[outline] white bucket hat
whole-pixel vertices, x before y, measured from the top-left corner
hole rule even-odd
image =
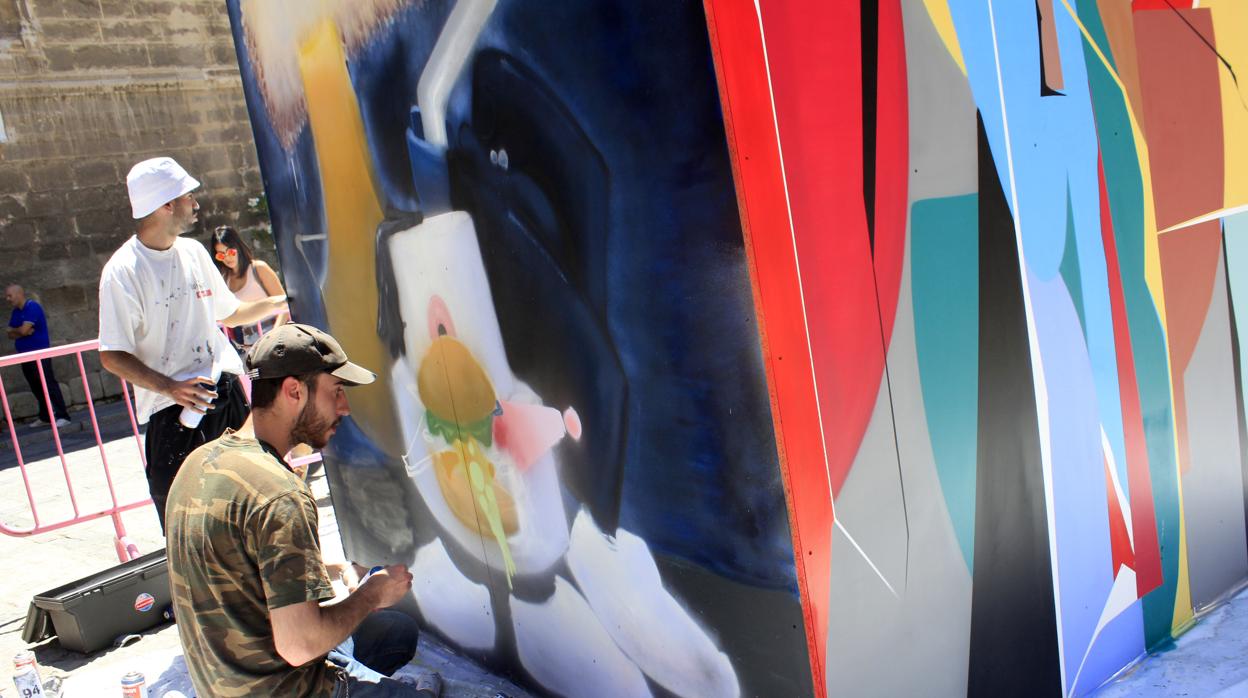
[[[134,220],[143,218],[170,201],[174,200],[199,187],[201,183],[189,175],[176,161],[169,157],[159,157],[143,161],[135,165],[127,175],[127,187]]]

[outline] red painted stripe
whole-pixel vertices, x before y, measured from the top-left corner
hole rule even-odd
[[[1103,165],[1098,152],[1098,167],[1102,236],[1106,261],[1117,362],[1127,467],[1137,581],[1137,593],[1140,598],[1161,585],[1163,580],[1151,480],[1138,386],[1119,264]]]
[[[837,494],[849,472],[874,409],[883,374],[884,356],[865,206],[863,201],[860,18],[857,2],[797,3],[769,0],[761,4],[772,83],[804,293],[833,494]]]
[[[1132,4],[1132,10],[1138,12],[1138,11],[1161,10],[1172,11],[1172,9],[1190,9],[1193,7],[1192,0],[1135,0]]]
[[[825,664],[830,588],[831,533],[834,521],[825,468],[798,275],[789,224],[789,218],[758,16],[751,0],[704,0],[735,182],[759,326],[782,477],[786,494],[815,695],[826,695]],[[826,273],[816,267],[811,273]]]
[[[1130,538],[1121,506],[1113,484],[1109,461],[1106,456],[1103,461],[1108,499],[1108,519],[1111,547],[1112,568],[1111,573],[1115,579],[1122,566],[1134,569],[1135,565],[1135,560]]]

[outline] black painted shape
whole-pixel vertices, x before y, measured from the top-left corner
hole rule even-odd
[[[874,254],[876,151],[878,59],[878,0],[860,0],[861,63],[862,69],[861,81],[862,87],[862,132],[863,196],[870,246]]]
[[[1039,433],[1017,245],[1011,214],[1001,187],[981,118],[978,123],[979,145],[979,370],[975,545],[967,696],[1062,695],[1062,689]]]
[[[1223,228],[1222,237],[1222,250],[1230,323],[1231,345],[1232,351],[1236,400],[1242,486],[1245,510],[1245,520],[1248,521],[1248,429],[1245,424],[1245,403],[1242,388],[1241,351],[1237,329],[1238,324],[1233,296],[1231,292],[1231,279],[1226,242],[1226,232]]]
[[[491,49],[479,51],[472,66],[472,121],[455,130],[448,158],[453,206],[472,213],[510,367],[547,404],[562,409],[573,405],[588,428],[580,441],[565,439],[558,447],[561,481],[587,506],[600,530],[613,533],[619,524],[628,420],[628,386],[620,359],[606,327],[608,261],[605,244],[611,178],[603,156],[563,101],[534,70],[516,57]]]

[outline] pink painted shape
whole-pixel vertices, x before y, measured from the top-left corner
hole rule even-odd
[[[582,435],[582,424],[578,414],[574,408],[570,407],[563,413],[565,427],[574,440],[579,441]]]
[[[430,299],[427,314],[427,326],[431,340],[441,335],[438,331],[439,324],[443,327],[445,334],[455,338],[456,333],[453,321],[444,300],[439,295],[433,295]]]
[[[503,412],[493,420],[493,438],[498,447],[509,454],[520,471],[525,472],[567,434],[563,417],[558,410],[547,406],[499,401]]]

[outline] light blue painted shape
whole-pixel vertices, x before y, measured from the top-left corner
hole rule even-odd
[[[1240,396],[1248,396],[1248,366],[1245,366],[1245,356],[1248,352],[1248,213],[1241,213],[1224,219],[1224,251],[1226,256],[1227,274],[1234,314],[1236,332],[1240,350]]]
[[[1051,434],[1052,501],[1064,662],[1068,692],[1088,647],[1113,585],[1112,558],[1108,524],[1107,484],[1102,463],[1103,450],[1096,410],[1096,389],[1071,298],[1061,278],[1043,281],[1033,276],[1029,279],[1040,352],[1045,368],[1045,378]],[[1107,645],[1097,651],[1125,655],[1124,663],[1134,656],[1121,638],[1101,636],[1096,642]],[[1089,676],[1094,685],[1108,677]],[[1142,650],[1143,633],[1134,640]]]
[[[1124,611],[1108,623],[1091,649],[1084,663],[1083,669],[1074,686],[1073,696],[1086,696],[1127,665],[1144,655],[1145,650],[1143,642],[1144,632],[1142,603],[1137,600]]]
[[[911,276],[917,351],[924,408],[933,454],[947,510],[969,572],[973,565],[977,451],[979,303],[978,286],[978,194],[915,201],[911,209]]]
[[[1058,276],[1065,255],[1067,219],[1074,225],[1080,281],[1080,315],[1097,388],[1098,416],[1107,435],[1120,476],[1126,478],[1125,448],[1108,282],[1101,231],[1097,139],[1079,29],[1064,11],[1054,15],[1067,90],[1065,96],[1041,97],[1039,91],[1038,27],[1033,4],[992,0],[993,24],[989,22],[988,3],[981,0],[953,0],[950,4],[966,62],[975,102],[981,112],[1004,191],[1019,221],[1028,270],[1041,280]],[[1005,148],[1007,122],[1017,206],[1011,196],[1011,174]],[[1004,91],[998,89],[998,60]],[[993,46],[993,25],[997,41]]]

